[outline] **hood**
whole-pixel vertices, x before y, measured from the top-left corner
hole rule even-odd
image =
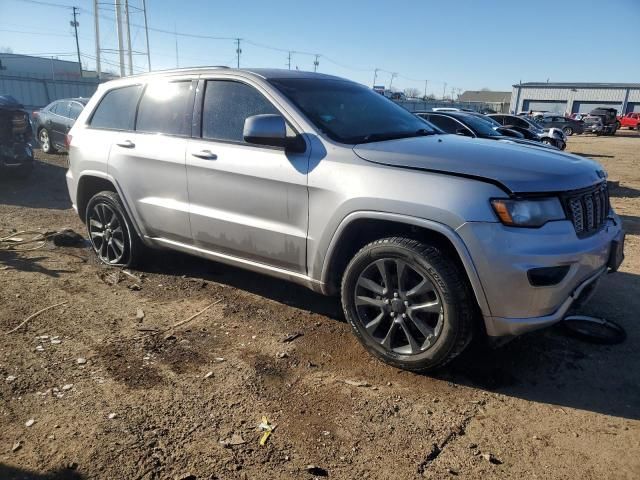
[[[603,181],[605,174],[601,166],[592,160],[550,149],[481,139],[472,139],[456,135],[432,135],[356,145],[353,149],[356,154],[364,160],[385,165],[426,170],[485,179],[493,183],[499,183],[505,190],[515,193],[532,193],[570,191],[588,187]]]

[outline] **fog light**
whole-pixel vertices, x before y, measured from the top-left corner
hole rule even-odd
[[[556,285],[564,279],[570,268],[567,264],[566,266],[546,267],[529,269],[527,273],[529,281],[532,286],[551,286]]]

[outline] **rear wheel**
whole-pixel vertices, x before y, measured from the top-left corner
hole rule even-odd
[[[51,138],[47,129],[42,127],[39,132],[38,137],[43,153],[47,154],[51,154],[56,152],[56,150],[52,143]]]
[[[143,247],[123,206],[117,194],[110,191],[102,191],[91,198],[88,203],[85,217],[88,234],[95,253],[102,262],[108,265],[121,266],[132,266],[139,262]]]
[[[574,132],[572,127],[565,127],[563,130],[563,131],[566,136],[570,136],[573,135]]]
[[[343,277],[341,292],[344,313],[358,338],[368,351],[385,362],[400,368],[415,371],[425,371],[443,366],[463,351],[472,338],[472,322],[473,302],[465,277],[454,260],[447,252],[412,239],[393,237],[372,242],[361,249],[349,263]]]

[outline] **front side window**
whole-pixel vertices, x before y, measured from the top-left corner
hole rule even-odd
[[[191,131],[192,105],[191,99],[192,87],[191,81],[170,82],[164,81],[148,83],[139,106],[136,124],[136,131],[152,133],[158,133],[176,135],[189,135]]]
[[[108,91],[100,102],[91,119],[90,124],[93,128],[98,128],[120,130],[133,130],[134,126],[135,114],[137,104],[142,87],[141,85],[133,85]]]
[[[447,133],[456,134],[458,129],[462,129],[464,127],[455,120],[449,117],[441,115],[429,115],[429,121]]]
[[[202,119],[202,137],[208,139],[238,142],[244,143],[243,133],[245,120],[251,116],[263,114],[279,114],[278,110],[260,93],[253,87],[240,82],[223,80],[212,80],[206,82]]]
[[[284,95],[323,133],[333,140],[341,143],[354,144],[420,136],[438,133],[422,120],[385,97],[366,87],[349,81],[307,78],[270,79],[270,82]]]

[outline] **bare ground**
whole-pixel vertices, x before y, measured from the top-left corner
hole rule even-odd
[[[36,310],[64,301],[68,304],[45,312],[14,333],[0,336],[0,478],[67,479],[280,479],[328,476],[337,479],[487,478],[616,479],[640,477],[640,331],[640,134],[625,131],[614,138],[571,136],[568,149],[604,163],[613,182],[612,201],[627,227],[627,259],[620,273],[608,276],[584,312],[618,321],[628,332],[627,342],[616,346],[593,346],[565,336],[558,327],[527,335],[496,351],[477,346],[436,376],[420,376],[388,367],[369,356],[351,334],[335,299],[322,297],[291,284],[179,254],[155,251],[144,269],[133,272],[140,281],[98,264],[87,248],[47,248],[28,253],[0,252],[0,332],[7,332]],[[34,176],[24,185],[6,180],[0,183],[0,236],[21,229],[57,230],[67,226],[84,233],[83,226],[71,209],[64,180],[66,156],[40,156]],[[152,335],[150,329],[163,329],[220,300],[217,304],[191,322],[165,334]],[[265,446],[258,445],[261,416],[277,426]],[[304,334],[287,344],[282,340],[292,333]]]

